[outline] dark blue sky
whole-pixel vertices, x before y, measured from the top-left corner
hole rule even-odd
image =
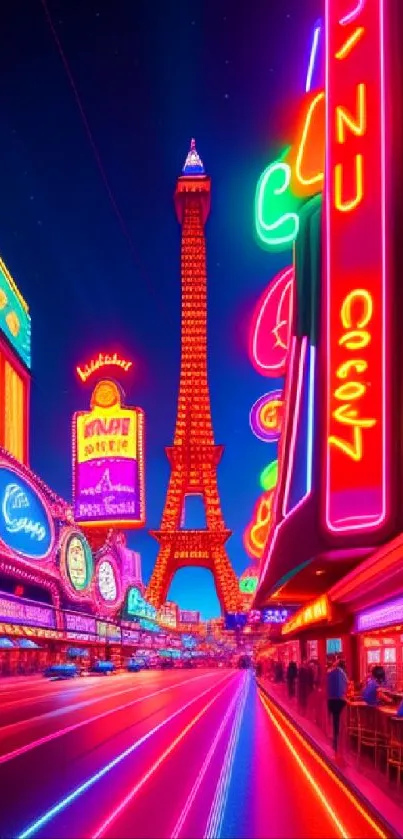
[[[128,402],[144,407],[147,417],[147,527],[159,527],[169,473],[163,448],[173,437],[179,374],[180,328],[179,228],[171,199],[192,135],[212,181],[212,209],[208,225],[209,362],[212,408],[216,440],[227,447],[218,473],[224,516],[234,534],[227,546],[237,574],[248,565],[241,538],[259,491],[258,476],[275,452],[252,436],[247,420],[252,403],[275,383],[254,373],[247,356],[248,326],[254,303],[272,276],[289,260],[264,253],[255,243],[253,227],[254,189],[260,173],[276,152],[303,88],[313,26],[321,11],[321,0],[252,0],[236,3],[220,0],[48,0],[48,9],[69,66],[63,64],[41,0],[8,0],[0,9],[0,252],[29,304],[32,318],[33,362],[31,465],[60,495],[71,498],[71,418],[73,411],[86,408],[88,395],[75,381],[74,366],[96,351],[117,347],[133,358],[137,368]],[[206,617],[219,612],[210,574],[190,569],[176,576],[170,594],[185,608],[201,608]],[[158,547],[146,531],[130,536],[130,544],[141,552],[144,580],[148,580]],[[82,117],[67,72],[72,76],[85,112]],[[189,508],[191,525],[201,525],[197,510]],[[111,189],[109,195],[96,157]],[[92,148],[85,119],[96,144]]]

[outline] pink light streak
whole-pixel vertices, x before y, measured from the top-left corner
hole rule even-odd
[[[339,23],[344,26],[349,24],[353,22],[359,15],[363,9],[365,5],[366,0],[358,0],[356,6],[346,15],[341,19],[340,19]]]
[[[244,683],[242,683],[231,702],[229,707],[217,731],[214,739],[208,752],[194,784],[171,835],[171,839],[179,839],[180,834],[195,800],[202,783],[209,768],[223,734],[227,726],[229,720],[244,688]]]
[[[108,816],[91,835],[91,839],[100,839],[126,808],[140,791],[149,779],[155,774],[158,769],[201,718],[218,699],[228,687],[228,681],[232,676],[226,676],[224,680],[225,684],[217,693],[185,727],[175,739],[170,744],[142,777],[140,780],[110,813]],[[214,685],[189,702],[178,711],[173,714],[170,719],[176,717],[203,696],[212,691],[216,686]]]
[[[15,759],[60,737],[64,736],[85,726],[104,719],[112,714],[119,712],[168,691],[189,683],[190,679],[185,679],[180,682],[158,690],[147,695],[139,697],[133,701],[105,711],[101,713],[46,735],[0,756],[0,765]],[[199,679],[206,678],[206,673],[201,676],[193,677],[192,681]]]

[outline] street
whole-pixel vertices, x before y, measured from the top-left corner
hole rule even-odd
[[[13,679],[0,684],[1,727],[0,732],[0,836],[5,837],[145,837],[226,837],[361,837],[386,836],[351,794],[347,792],[297,737],[274,708],[259,692],[251,672],[219,669],[155,671],[53,682],[38,678]]]

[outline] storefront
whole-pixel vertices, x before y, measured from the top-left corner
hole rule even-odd
[[[351,671],[351,652],[350,637],[351,619],[344,609],[332,603],[327,595],[323,595],[301,609],[282,626],[282,636],[283,642],[280,646],[281,653],[285,661],[294,660],[298,665],[304,658],[308,661],[318,661],[323,671],[336,655],[342,657],[346,662],[347,670]]]
[[[357,684],[364,683],[374,665],[379,665],[384,668],[388,685],[392,690],[403,691],[403,535],[400,535],[376,551],[373,555],[329,590],[328,595],[333,604],[340,606],[349,612],[352,628],[349,642],[351,653],[352,676]]]

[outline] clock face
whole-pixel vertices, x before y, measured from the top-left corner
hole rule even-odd
[[[115,571],[111,562],[107,560],[102,560],[98,567],[98,588],[102,598],[107,602],[113,603],[117,598],[117,584]]]

